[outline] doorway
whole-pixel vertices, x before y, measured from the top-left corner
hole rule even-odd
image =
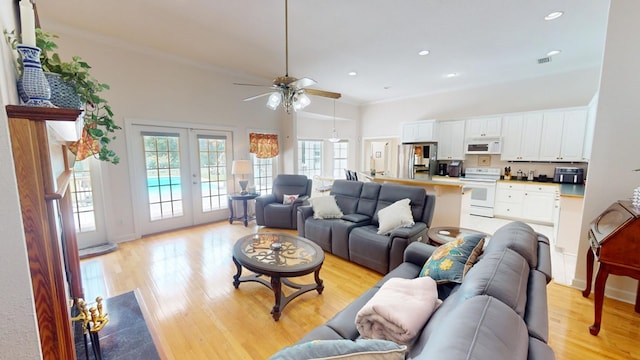
[[[138,125],[132,125],[130,137],[132,148],[132,181],[134,209],[134,218],[136,225],[136,232],[140,235],[144,235],[216,221],[222,220],[228,217],[227,195],[233,187],[230,167],[232,156],[232,132],[221,131]]]

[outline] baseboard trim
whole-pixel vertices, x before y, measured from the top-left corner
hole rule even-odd
[[[635,304],[636,300],[636,292],[632,292],[630,291],[612,287],[607,285],[605,288],[605,296],[613,299],[632,304]],[[575,288],[582,291],[586,288],[586,281],[582,279],[574,279],[571,283],[571,287]],[[594,290],[592,286],[592,294]]]

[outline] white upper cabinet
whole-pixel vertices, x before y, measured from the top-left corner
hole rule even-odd
[[[423,120],[421,121],[407,122],[402,124],[402,130],[401,141],[404,143],[431,142],[436,141],[436,120]]]
[[[541,113],[527,113],[523,114],[509,115],[504,118],[502,129],[502,147],[501,160],[510,161],[533,161],[538,160],[540,149],[542,126],[542,121],[543,117]]]
[[[502,117],[487,117],[485,118],[478,118],[470,119],[466,120],[466,124],[465,135],[468,138],[495,137],[499,137],[501,135]]]
[[[562,162],[573,161],[584,161],[583,153],[587,119],[587,110],[581,110],[561,111],[544,113],[540,147],[540,153],[539,160],[544,161]]]
[[[456,120],[452,121],[438,121],[438,139],[437,160],[464,160],[465,158],[464,148],[465,130],[465,120]]]

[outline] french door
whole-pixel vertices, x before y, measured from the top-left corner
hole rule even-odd
[[[224,219],[228,216],[227,195],[233,184],[230,170],[232,147],[232,132],[137,125],[133,125],[131,139],[133,150],[132,168],[134,197],[134,210],[137,232],[142,235],[165,231]]]

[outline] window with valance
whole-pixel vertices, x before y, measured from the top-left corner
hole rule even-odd
[[[250,140],[250,153],[254,153],[257,158],[272,158],[278,155],[279,153],[278,136],[275,134],[251,133],[249,134]]]

